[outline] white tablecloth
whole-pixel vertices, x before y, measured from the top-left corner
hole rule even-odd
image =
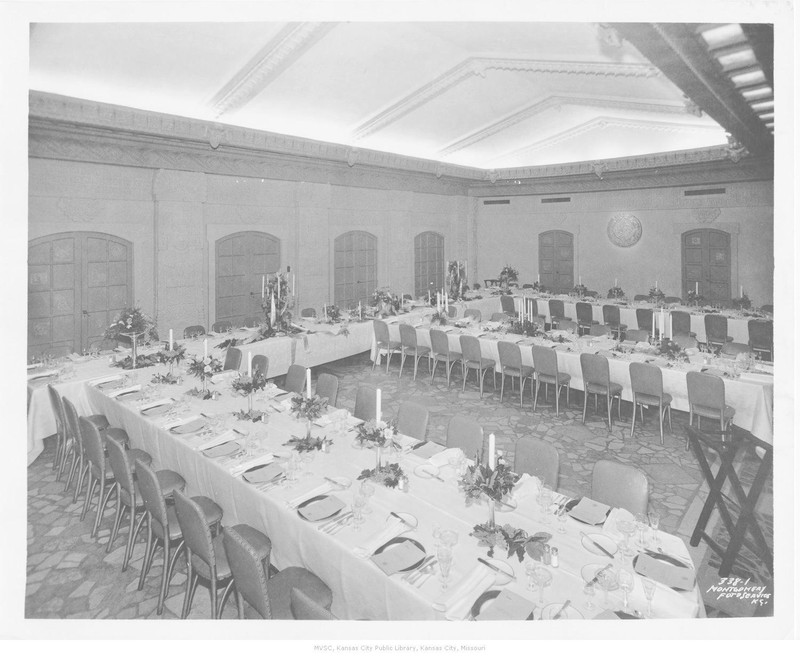
[[[268,534],[272,541],[272,562],[280,569],[289,566],[309,567],[333,589],[333,612],[344,619],[405,620],[434,620],[443,618],[431,605],[443,594],[435,577],[430,578],[419,589],[402,581],[400,575],[387,576],[369,560],[357,557],[353,550],[383,529],[391,511],[411,513],[418,521],[417,529],[407,535],[423,544],[430,554],[434,549],[432,533],[435,526],[456,530],[459,535],[451,575],[451,585],[455,585],[478,567],[477,558],[486,556],[486,548],[479,548],[476,539],[467,535],[475,524],[485,522],[489,514],[486,505],[465,506],[463,493],[457,489],[449,466],[440,473],[448,482],[419,478],[412,473],[423,461],[412,453],[401,458],[400,463],[411,479],[409,493],[377,486],[366,521],[358,533],[348,527],[332,536],[321,532],[286,505],[285,501],[322,484],[325,476],[346,476],[355,482],[349,490],[332,492],[350,506],[358,474],[376,463],[373,451],[352,448],[353,435],[336,435],[330,454],[318,453],[307,466],[308,475],[302,475],[293,488],[276,487],[262,491],[230,473],[222,462],[206,458],[191,447],[189,439],[171,434],[161,428],[166,418],[146,418],[138,412],[135,400],[127,403],[111,399],[95,388],[86,390],[93,409],[106,415],[112,424],[126,429],[134,447],[146,449],[153,457],[154,467],[178,470],[186,479],[189,493],[210,495],[224,510],[223,525],[245,522]],[[579,533],[588,527],[568,519],[565,534],[557,534],[554,519],[547,528],[542,523],[534,496],[521,501],[517,511],[497,515],[498,522],[511,524],[532,534],[543,529],[554,534],[549,543],[560,550],[560,568],[552,569],[553,583],[545,592],[546,601],[562,603],[569,598],[577,605],[582,597],[581,567],[590,563],[607,564],[608,560],[590,553],[580,545]],[[304,426],[286,415],[272,414],[268,424],[230,421],[238,428],[249,430],[265,450],[285,456],[289,454],[283,444],[292,434],[301,435]],[[680,593],[659,585],[654,601],[655,614],[660,617],[695,617],[703,613],[699,590]],[[228,412],[245,407],[244,399],[225,394],[219,401],[194,401],[184,415]],[[516,578],[508,587],[521,596],[533,600],[533,593],[527,591],[523,564],[499,551],[494,556],[512,567]],[[680,538],[660,533],[665,550],[688,559],[688,551]],[[631,594],[631,606],[643,610],[646,604],[641,583],[638,579]],[[621,596],[618,590],[609,595],[616,609],[621,607]],[[174,397],[175,385],[163,391]],[[256,401],[255,408],[264,408],[264,401]],[[603,601],[601,592],[594,601]]]

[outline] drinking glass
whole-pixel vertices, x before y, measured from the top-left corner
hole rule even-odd
[[[287,488],[292,488],[294,485],[294,483],[297,479],[298,463],[295,452],[289,459],[286,464],[286,476]]]
[[[536,567],[533,574],[533,577],[539,589],[539,604],[543,605],[544,601],[543,596],[544,588],[550,585],[552,581],[552,575],[550,571],[544,567]]]
[[[623,591],[623,608],[627,613],[628,607],[628,592],[632,589],[634,580],[632,572],[626,568],[621,568],[618,574],[618,580],[620,589]]]
[[[656,588],[655,581],[651,580],[652,579],[642,577],[641,579],[645,595],[648,602],[646,617],[651,618],[653,617],[652,606],[652,602]]]
[[[550,516],[549,509],[553,501],[553,496],[552,491],[548,486],[543,486],[539,494],[538,500],[541,512],[542,512],[542,520],[544,524],[549,525],[550,521]]]
[[[635,517],[635,524],[639,534],[639,537],[637,541],[637,546],[642,549],[646,548],[645,533],[648,526],[648,520],[647,516],[643,513],[638,513]]]
[[[434,539],[435,545],[437,548],[441,542],[441,535],[442,529],[439,524],[435,524],[431,534]]]
[[[437,557],[441,575],[441,586],[442,590],[446,590],[448,586],[448,581],[453,557],[452,548],[442,544],[437,548]]]
[[[375,494],[375,485],[368,479],[364,479],[360,487],[360,493],[366,498],[366,503],[363,510],[364,514],[369,514],[372,512],[372,508],[369,505],[371,497]]]
[[[556,517],[558,521],[558,533],[562,534],[566,533],[566,527],[567,513],[566,508],[562,506],[556,510]]]
[[[649,523],[653,536],[653,541],[655,545],[659,545],[660,543],[658,535],[658,530],[660,519],[660,515],[657,511],[653,510],[653,511],[648,512],[647,516]]]
[[[458,542],[459,537],[457,532],[453,530],[446,529],[442,529],[439,533],[439,540],[441,545],[453,548]]]
[[[536,589],[535,579],[534,575],[537,568],[537,563],[531,560],[526,562],[525,566],[525,570],[527,577],[527,590],[532,591]]]
[[[361,526],[365,520],[363,514],[367,501],[365,497],[360,494],[356,493],[353,498],[352,504],[353,528],[354,531],[359,531]]]
[[[586,598],[585,607],[588,610],[592,610],[595,608],[595,604],[593,602],[593,598],[595,594],[594,583],[586,583],[584,587],[583,592]]]
[[[616,589],[618,587],[616,574],[610,569],[607,569],[599,573],[598,579],[598,583],[604,591],[604,607],[609,609],[608,591]]]
[[[622,548],[627,551],[629,546],[629,538],[635,533],[635,523],[625,519],[621,519],[616,522],[616,528],[623,536],[624,540]]]
[[[308,466],[315,458],[316,452],[316,448],[311,450],[305,451],[300,454],[301,459],[304,464],[304,476],[313,476],[312,472],[308,470]]]

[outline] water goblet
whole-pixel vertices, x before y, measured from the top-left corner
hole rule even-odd
[[[632,572],[626,568],[621,568],[618,574],[618,580],[620,589],[623,591],[623,608],[627,613],[628,609],[628,594],[632,588],[634,580]]]
[[[442,529],[439,534],[439,540],[441,545],[453,548],[458,542],[459,537],[457,532],[453,530],[447,529]]]
[[[586,583],[584,587],[583,592],[586,598],[585,608],[590,611],[595,609],[595,605],[593,602],[593,598],[595,594],[594,583]]]
[[[613,570],[607,569],[600,572],[598,576],[598,583],[604,592],[604,608],[610,608],[609,604],[608,593],[611,590],[618,589],[617,577]]]
[[[543,595],[545,587],[549,586],[552,582],[552,575],[550,571],[544,567],[538,566],[534,571],[533,577],[539,589],[539,604],[543,605],[544,603]]]
[[[305,473],[302,475],[307,476],[313,476],[312,472],[308,470],[308,466],[315,458],[316,453],[316,449],[311,449],[301,453],[301,459],[304,465]]]
[[[441,535],[442,529],[439,524],[435,524],[432,531],[432,536],[434,539],[434,541],[437,548],[441,542]]]
[[[453,556],[452,548],[441,543],[437,549],[437,557],[441,575],[441,586],[442,590],[446,590],[448,586],[448,582]]]
[[[660,515],[657,511],[653,510],[648,512],[647,516],[650,527],[652,531],[654,545],[659,545],[660,543],[658,535],[658,530],[660,519]]]
[[[536,570],[538,566],[536,561],[531,560],[526,562],[525,566],[525,570],[527,577],[527,590],[532,591],[536,590],[536,584],[534,575]]]
[[[286,475],[285,480],[287,484],[286,487],[290,488],[294,487],[294,483],[297,479],[298,463],[295,452],[292,455],[286,463]]]
[[[553,500],[552,490],[548,486],[543,486],[539,494],[538,500],[542,516],[542,521],[545,525],[549,525],[550,521],[550,515],[549,510]]]
[[[648,521],[647,516],[643,513],[638,513],[635,517],[635,523],[639,536],[637,542],[637,546],[642,549],[646,548],[646,542],[645,533],[648,526]]]
[[[558,508],[556,512],[556,516],[558,523],[558,533],[562,534],[566,533],[566,527],[567,513],[566,508],[562,506]]]
[[[362,495],[366,498],[367,502],[363,510],[364,514],[369,514],[372,512],[372,508],[369,505],[371,497],[375,494],[375,485],[368,479],[364,479],[360,487],[360,491]]]
[[[365,520],[363,514],[367,501],[365,497],[360,494],[356,493],[353,498],[352,505],[352,515],[353,519],[352,523],[354,531],[359,531],[361,526]]]
[[[656,588],[655,582],[651,579],[642,577],[644,578],[641,579],[646,599],[647,599],[648,603],[646,617],[651,618],[653,617],[652,606],[652,602]]]
[[[629,546],[629,538],[635,533],[635,523],[625,519],[621,519],[616,521],[616,528],[623,536],[623,544],[622,546],[623,550],[627,550]]]

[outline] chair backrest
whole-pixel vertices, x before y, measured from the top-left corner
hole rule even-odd
[[[79,447],[79,449],[82,449],[82,437],[79,426],[79,415],[73,403],[67,397],[62,397],[64,412],[65,432],[75,440]]]
[[[364,421],[370,421],[376,419],[376,394],[377,390],[374,386],[361,384],[358,388],[353,416]]]
[[[766,304],[761,306],[760,310],[765,313],[773,314],[774,312],[774,308],[772,304]]]
[[[269,367],[269,360],[267,356],[262,354],[258,354],[253,356],[252,361],[252,370],[254,376],[258,374],[262,375],[266,380],[267,376]]]
[[[327,609],[320,605],[298,588],[294,587],[291,590],[290,607],[294,618],[297,620],[311,620],[316,621],[334,620],[339,619]]]
[[[558,486],[559,464],[559,455],[557,449],[552,445],[538,438],[524,437],[515,442],[514,471],[519,474],[527,473],[540,478],[544,484],[555,490]]]
[[[303,308],[300,313],[300,316],[305,318],[312,317],[310,318],[315,318],[317,317],[317,313],[315,308],[309,308]]]
[[[650,332],[646,330],[640,329],[630,329],[625,331],[625,336],[627,341],[642,342],[648,342],[650,334]]]
[[[688,397],[690,408],[695,405],[711,408],[724,409],[725,405],[725,389],[723,379],[717,376],[693,371],[689,371],[686,377]]]
[[[95,473],[101,478],[105,476],[105,471],[106,461],[104,449],[104,442],[97,427],[85,417],[79,417],[79,427],[86,455],[90,463],[95,469]]]
[[[403,346],[414,350],[417,346],[417,329],[409,324],[404,323],[399,325],[400,339]]]
[[[444,332],[437,329],[430,329],[430,340],[433,354],[446,355],[450,352],[448,335]]]
[[[186,547],[191,553],[206,563],[213,575],[216,570],[216,556],[210,528],[200,505],[177,488],[173,493],[176,514]]]
[[[504,312],[495,312],[490,316],[490,321],[495,322],[501,322],[509,320],[509,315]]]
[[[724,315],[713,313],[709,313],[704,316],[705,329],[707,341],[724,342],[727,340],[728,332],[728,320]]]
[[[501,301],[501,308],[503,312],[512,315],[516,315],[516,310],[513,296],[509,295],[501,295],[500,299]]]
[[[611,333],[611,329],[609,326],[602,324],[592,324],[590,327],[590,336],[603,336],[607,335]]]
[[[547,305],[544,300],[533,299],[533,305],[534,315],[538,317],[546,317],[547,313]]]
[[[667,304],[678,304],[682,302],[682,298],[672,296],[668,296],[664,298],[664,303]]]
[[[578,323],[569,319],[565,318],[561,318],[556,321],[557,329],[560,330],[575,334],[578,332]]]
[[[606,325],[616,326],[620,324],[620,309],[618,305],[603,305],[603,320]]]
[[[578,323],[581,324],[590,325],[593,320],[593,308],[591,304],[584,302],[578,302],[576,305],[576,314]]]
[[[284,387],[284,391],[302,394],[306,385],[306,368],[300,365],[292,364],[289,368],[285,377]]]
[[[61,395],[58,392],[52,384],[48,384],[47,387],[56,422],[56,428],[59,435],[63,438],[67,437],[65,416],[64,415],[64,409]]]
[[[447,425],[446,448],[460,448],[464,453],[467,458],[477,460],[483,446],[483,428],[476,422],[468,418],[455,414]]]
[[[663,382],[661,369],[655,365],[644,363],[632,362],[629,367],[629,371],[633,393],[640,393],[660,397],[663,395]]]
[[[720,356],[728,358],[736,358],[739,354],[744,353],[746,354],[751,352],[751,347],[747,344],[732,342],[727,342],[720,348]]]
[[[636,467],[609,460],[599,460],[594,467],[592,477],[592,486],[591,499],[615,507],[623,508],[635,515],[646,513],[649,501],[649,482],[646,474]]]
[[[482,321],[482,314],[480,310],[476,309],[469,308],[464,311],[464,318],[472,317],[475,321],[480,322]]]
[[[385,345],[390,342],[389,330],[388,326],[385,322],[378,319],[374,319],[373,324],[376,343]]]
[[[673,310],[670,313],[672,324],[672,331],[673,337],[677,335],[689,335],[691,331],[691,317],[689,313],[684,311]]]
[[[397,417],[397,429],[400,434],[422,440],[426,439],[429,416],[429,412],[428,408],[420,404],[410,401],[404,401],[400,406]]]
[[[580,361],[582,376],[584,383],[590,383],[608,388],[610,382],[608,361],[606,357],[600,354],[582,353],[580,356]]]
[[[226,351],[226,355],[224,361],[223,370],[234,370],[238,371],[240,367],[242,358],[242,354],[241,350],[235,347],[229,347]]]
[[[169,534],[169,522],[166,502],[156,472],[148,465],[136,459],[134,463],[139,491],[146,509],[150,514],[153,524],[154,534],[164,540]]]
[[[134,482],[133,475],[124,445],[111,436],[107,436],[106,444],[108,455],[108,460],[116,482],[126,491],[133,504],[134,490]]]
[[[482,357],[481,352],[480,342],[477,337],[469,335],[460,335],[459,339],[461,347],[462,359],[469,362],[480,362]]]
[[[696,348],[698,347],[698,343],[697,339],[687,334],[673,334],[672,341],[683,349]]]
[[[223,543],[226,555],[237,591],[258,613],[263,619],[270,619],[272,615],[270,605],[268,589],[268,576],[264,569],[264,565],[258,553],[242,535],[233,527],[224,527],[223,532]]]
[[[553,320],[564,317],[564,301],[555,299],[550,299],[548,302],[551,320]]]
[[[448,304],[447,312],[448,318],[452,318],[456,317],[457,312],[457,308],[455,306],[449,305]]]
[[[263,319],[262,317],[252,316],[253,317],[248,317],[244,319],[243,325],[249,328],[258,327],[262,323]]]
[[[653,311],[651,308],[637,308],[636,311],[637,325],[638,329],[648,331],[648,332],[652,329]]]
[[[522,366],[521,353],[519,345],[511,342],[500,341],[498,344],[498,348],[499,358],[502,370],[509,368],[520,370]]]
[[[232,322],[228,320],[222,320],[212,323],[212,332],[217,333],[226,332],[232,329]]]
[[[337,401],[338,395],[339,380],[337,376],[329,373],[321,373],[318,377],[316,387],[316,395],[322,398],[328,398],[328,405],[335,406]]]
[[[539,345],[532,345],[532,352],[534,367],[537,374],[543,374],[549,376],[557,376],[558,370],[557,355],[555,351],[551,348]]]
[[[200,336],[206,334],[206,330],[204,326],[200,325],[195,325],[184,328],[184,339]]]
[[[634,302],[645,301],[650,299],[649,295],[646,295],[638,294],[634,296]]]
[[[754,348],[763,349],[773,349],[773,322],[760,320],[748,320],[748,333],[750,346]]]

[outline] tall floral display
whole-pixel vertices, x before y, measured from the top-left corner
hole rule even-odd
[[[294,278],[289,272],[289,266],[286,273],[279,272],[265,276],[263,285],[262,306],[265,315],[266,323],[271,332],[292,332],[292,311],[294,307]]]
[[[465,293],[469,288],[467,280],[466,267],[466,262],[462,261],[450,261],[448,264],[448,291],[449,297],[455,300],[459,300],[463,299]]]
[[[138,307],[124,309],[106,330],[104,336],[107,339],[115,340],[124,344],[131,343],[131,356],[120,363],[123,368],[136,368],[142,366],[151,366],[155,362],[151,359],[137,359],[137,348],[140,344],[158,341],[158,334],[152,319]]]

